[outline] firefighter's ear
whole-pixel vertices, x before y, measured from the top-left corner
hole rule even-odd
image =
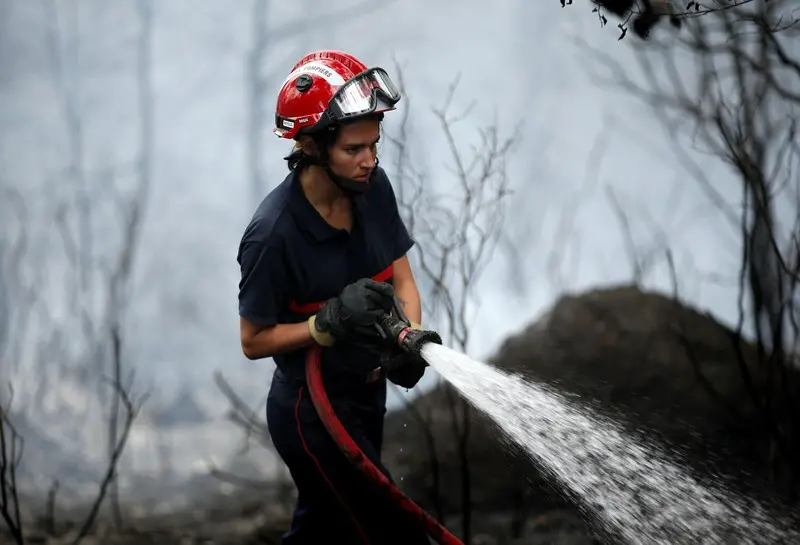
[[[308,135],[304,135],[297,140],[297,146],[307,155],[313,157],[318,157],[319,155],[316,144],[312,138]]]

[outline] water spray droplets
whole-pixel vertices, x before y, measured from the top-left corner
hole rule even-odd
[[[506,435],[508,440],[518,445],[565,489],[575,495],[584,508],[589,509],[604,523],[607,529],[628,543],[800,543],[800,532],[795,522],[770,514],[761,506],[722,489],[704,487],[674,463],[670,463],[658,449],[640,442],[622,432],[619,426],[571,403],[567,397],[544,385],[527,383],[521,376],[511,375],[440,345],[426,344],[421,354],[439,374],[456,388],[467,401],[490,417]]]

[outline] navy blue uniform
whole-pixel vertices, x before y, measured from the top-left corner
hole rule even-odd
[[[295,170],[261,202],[242,238],[238,258],[241,269],[239,312],[245,319],[260,325],[303,322],[318,309],[321,302],[338,295],[345,286],[362,278],[392,282],[392,262],[406,254],[414,244],[400,216],[393,190],[385,173],[378,167],[366,194],[354,197],[352,231],[337,229],[328,224],[305,197]],[[397,507],[382,500],[340,451],[323,426],[311,402],[305,379],[306,348],[274,357],[276,366],[267,401],[267,422],[274,445],[291,472],[299,494],[291,529],[284,537],[283,544],[328,543],[403,543],[410,545],[431,543],[423,534],[417,532]],[[367,384],[367,374],[379,364],[379,355],[366,349],[339,343],[323,350],[322,369],[325,387],[334,410],[349,434],[371,461],[391,479],[380,461],[387,388],[385,377]]]

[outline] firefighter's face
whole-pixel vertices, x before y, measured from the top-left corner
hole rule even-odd
[[[373,119],[365,119],[341,127],[336,141],[329,151],[330,166],[335,174],[364,183],[368,183],[371,174],[376,165],[377,147],[380,136],[380,121]]]

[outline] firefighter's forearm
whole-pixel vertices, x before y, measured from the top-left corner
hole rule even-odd
[[[395,286],[395,293],[403,308],[404,312],[410,321],[421,324],[422,320],[422,316],[421,301],[419,292],[415,282],[411,281],[405,281]]]
[[[248,359],[255,360],[274,356],[311,345],[313,340],[309,331],[308,323],[304,321],[299,323],[285,324],[279,324],[264,329],[246,339],[242,339],[242,348],[245,355]]]

